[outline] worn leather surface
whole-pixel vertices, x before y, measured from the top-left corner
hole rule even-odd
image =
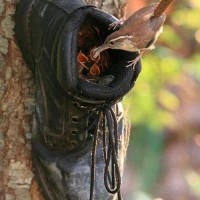
[[[129,136],[129,129],[126,125],[120,100],[134,85],[136,79],[140,71],[140,63],[137,64],[134,72],[131,68],[125,68],[128,61],[134,57],[135,54],[118,51],[111,52],[113,63],[108,72],[116,78],[109,84],[104,86],[79,79],[77,71],[77,39],[80,27],[86,19],[93,19],[98,28],[109,34],[107,30],[108,25],[116,20],[114,17],[89,5],[86,5],[83,0],[21,0],[17,6],[16,19],[16,38],[25,60],[29,68],[33,71],[36,87],[35,102],[36,100],[36,107],[33,139],[32,139],[35,170],[46,200],[89,200],[90,181],[91,159],[92,139],[94,129],[88,130],[88,126],[95,120],[97,113],[93,110],[98,106],[106,103],[111,104],[116,116],[119,141],[120,167],[122,172]],[[104,160],[102,156],[102,136],[100,135],[98,142],[96,170],[97,178],[95,185],[94,199],[100,200],[105,199],[116,199],[116,195],[110,194],[106,191],[103,180],[104,168]],[[101,126],[98,130],[101,132]]]

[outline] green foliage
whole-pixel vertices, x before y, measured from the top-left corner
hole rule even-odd
[[[179,100],[175,93],[169,89],[169,85],[175,85],[181,74],[187,74],[192,75],[195,79],[200,80],[200,62],[199,45],[195,39],[194,34],[194,30],[200,28],[200,3],[196,0],[192,0],[183,4],[181,2],[175,1],[174,6],[174,11],[166,18],[168,19],[164,26],[164,31],[160,36],[156,45],[156,49],[145,53],[142,59],[142,64],[143,68],[141,73],[132,92],[127,95],[124,102],[125,107],[131,108],[132,111],[130,115],[132,122],[137,126],[144,126],[156,131],[161,131],[165,126],[169,126],[169,123],[173,123],[173,119],[172,112],[176,110],[179,106]],[[184,50],[187,50],[187,55],[184,55]],[[185,34],[188,34],[186,38],[184,38]],[[191,40],[187,40],[189,37]],[[191,33],[190,29],[193,30]]]
[[[189,185],[190,189],[196,196],[200,197],[200,178],[199,174],[195,172],[190,170],[186,175],[187,181]]]
[[[154,188],[156,184],[160,169],[160,162],[159,162],[161,158],[163,145],[163,135],[149,130],[149,129],[138,127],[140,128],[137,128],[132,132],[131,139],[138,142],[131,143],[130,146],[129,150],[130,152],[128,160],[131,162],[137,172],[138,176],[137,177],[137,183],[141,189],[148,192],[152,192],[155,188]]]
[[[178,108],[179,104],[179,101],[175,94],[166,88],[166,85],[174,81],[179,74],[182,66],[182,60],[175,57],[169,49],[160,47],[155,50],[154,54],[150,53],[145,55],[142,61],[143,65],[143,69],[136,83],[136,85],[132,92],[126,96],[125,101],[125,107],[130,107],[133,111],[131,115],[130,115],[132,122],[138,126],[145,126],[156,131],[156,132],[162,129],[166,124],[166,126],[170,123],[174,123],[170,112]]]
[[[176,92],[172,89],[174,85],[182,84],[180,78],[182,74],[187,75],[200,82],[200,44],[200,0],[191,0],[189,1],[175,1],[172,13],[167,16],[167,21],[164,26],[164,31],[160,36],[156,45],[156,49],[147,52],[143,55],[142,62],[142,71],[133,90],[125,98],[124,103],[133,124],[131,141],[129,151],[128,159],[132,164],[138,175],[137,180],[139,191],[144,191],[148,193],[152,193],[156,186],[156,181],[159,181],[160,165],[160,160],[162,156],[164,129],[167,128],[173,127],[175,122],[174,113],[180,106],[180,100]],[[189,173],[188,178],[190,186],[194,193],[198,193],[200,186],[199,176],[193,173]],[[132,197],[131,200],[139,200],[135,197]],[[193,182],[194,178],[196,182]]]
[[[174,27],[170,27],[172,26],[166,24],[165,26],[164,24],[164,30],[163,28],[164,32],[160,35],[160,40],[164,41],[164,42],[170,46],[173,46],[173,48],[176,47],[176,48],[180,46],[181,42],[181,38],[180,37],[173,28]]]
[[[200,15],[199,8],[189,9],[185,9],[187,8],[175,11],[174,12],[171,17],[173,22],[177,24],[177,25],[184,26],[186,28],[188,28],[194,30],[198,29],[200,26]]]

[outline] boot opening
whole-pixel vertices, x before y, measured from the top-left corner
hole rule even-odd
[[[74,83],[72,87],[76,86],[76,91],[80,91],[80,95],[90,99],[99,100],[113,100],[119,98],[129,91],[133,87],[135,78],[136,78],[140,71],[140,62],[137,63],[135,69],[131,67],[126,67],[129,61],[133,60],[137,55],[137,53],[135,53],[119,50],[108,49],[101,52],[100,57],[97,57],[97,61],[93,59],[90,54],[92,49],[98,47],[103,44],[108,35],[117,30],[108,29],[110,24],[116,21],[114,17],[108,14],[97,9],[92,8],[87,10],[83,10],[79,14],[78,12],[76,18],[78,19],[74,25],[73,36],[71,42],[74,49],[72,56],[69,60],[73,63],[76,62],[76,65],[73,65],[75,74],[69,77]],[[68,73],[71,74],[71,71]]]
[[[92,51],[93,50],[102,44],[103,44],[106,38],[109,33],[108,27],[107,25],[100,22],[100,20],[93,17],[87,16],[86,18],[80,27],[80,29],[78,35],[78,53],[77,57],[78,65],[78,72],[79,78],[89,81],[94,82],[98,82],[99,78],[104,75],[110,66],[112,66],[112,61],[108,51],[103,51],[97,58],[93,58]]]
[[[99,80],[106,76],[105,83],[102,83],[107,85],[118,78],[122,76],[123,71],[127,71],[126,67],[128,62],[128,61],[132,60],[135,54],[129,52],[117,50],[110,49],[102,51],[98,57],[94,59],[92,56],[92,50],[98,47],[103,44],[107,36],[113,32],[117,30],[109,29],[109,26],[112,22],[97,15],[93,15],[93,13],[88,13],[84,18],[81,24],[78,34],[78,47],[77,51],[78,74],[79,78],[91,82],[95,83],[99,83]]]

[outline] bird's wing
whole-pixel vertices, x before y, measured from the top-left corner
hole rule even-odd
[[[148,4],[148,5],[140,9],[131,15],[123,24],[121,28],[123,28],[125,26],[137,26],[137,25],[145,22],[152,16],[155,9],[157,5],[157,3],[151,3],[153,4]]]
[[[152,30],[153,31],[159,31],[166,19],[166,15],[164,14],[160,15],[162,16],[156,17],[151,17],[149,21],[149,26]]]
[[[159,17],[153,18],[155,17],[153,17],[147,21],[140,25],[136,26],[135,27],[133,33],[134,42],[136,45],[136,46],[138,49],[151,48],[152,45],[154,44],[158,37],[161,31],[160,31],[165,20],[166,16],[164,14]]]

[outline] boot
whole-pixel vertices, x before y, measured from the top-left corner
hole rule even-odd
[[[121,199],[120,188],[124,162],[129,139],[130,129],[125,120],[121,100],[133,87],[136,79],[141,69],[140,62],[136,64],[135,69],[125,67],[128,61],[134,59],[138,54],[117,50],[108,50],[102,59],[101,73],[97,76],[91,75],[90,70],[78,60],[79,54],[83,54],[87,58],[91,59],[88,54],[93,47],[100,45],[113,30],[108,30],[109,24],[115,22],[116,18],[109,14],[98,9],[91,5],[87,5],[83,0],[20,0],[16,12],[16,38],[24,59],[34,75],[36,88],[35,95],[36,104],[34,126],[32,140],[33,162],[37,178],[46,200],[104,200]]]

